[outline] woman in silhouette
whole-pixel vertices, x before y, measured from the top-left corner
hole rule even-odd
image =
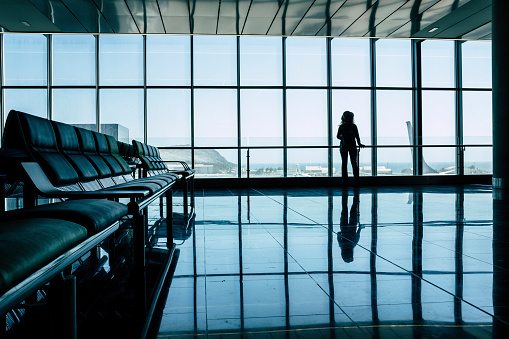
[[[349,111],[345,111],[341,118],[341,123],[338,129],[337,137],[340,141],[340,152],[342,160],[342,171],[343,185],[347,185],[348,175],[347,169],[348,155],[350,155],[350,159],[356,186],[360,183],[359,178],[359,168],[357,162],[357,146],[364,147],[360,140],[358,129],[354,122],[354,114]]]

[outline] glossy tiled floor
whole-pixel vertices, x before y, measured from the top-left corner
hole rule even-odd
[[[422,186],[418,187],[401,187],[310,189],[201,190],[196,192],[196,223],[191,233],[180,232],[175,241],[180,249],[180,256],[165,306],[158,337],[163,338],[203,336],[270,338],[327,338],[331,337],[364,338],[382,337],[387,338],[480,338],[503,337],[509,327],[509,204],[505,201],[494,200],[490,186]]]

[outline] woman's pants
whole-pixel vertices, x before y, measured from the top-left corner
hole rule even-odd
[[[350,159],[353,170],[353,173],[355,180],[359,180],[359,168],[357,162],[357,150],[358,149],[355,148],[351,149],[347,149],[349,150],[341,149],[340,152],[342,160],[342,176],[345,184],[348,177],[347,165],[348,159],[348,155],[350,155]]]

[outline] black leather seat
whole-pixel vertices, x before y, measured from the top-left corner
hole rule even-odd
[[[0,214],[0,222],[18,220],[20,217],[28,219],[37,218],[53,218],[73,222],[81,225],[87,229],[87,237],[96,234],[104,230],[104,229],[128,214],[128,209],[126,205],[116,202],[103,199],[81,199],[77,200],[69,200],[62,203],[57,203],[37,206],[20,210],[13,210]]]

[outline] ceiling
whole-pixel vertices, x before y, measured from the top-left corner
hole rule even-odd
[[[0,30],[7,32],[76,33],[169,34],[302,36],[422,38],[490,40],[492,1],[488,0],[0,0]]]

